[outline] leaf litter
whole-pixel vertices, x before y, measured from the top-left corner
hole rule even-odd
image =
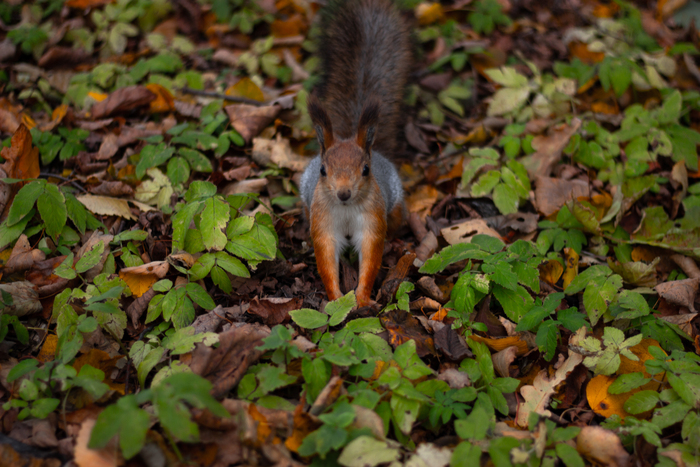
[[[357,257],[342,257],[343,298],[329,303],[318,274],[297,189],[301,172],[318,149],[305,103],[318,75],[314,29],[320,4],[299,2],[186,2],[73,0],[62,2],[9,2],[1,8],[0,59],[1,214],[0,219],[0,388],[4,459],[39,465],[126,465],[154,454],[171,461],[207,465],[540,465],[699,465],[700,323],[697,315],[700,244],[698,31],[682,22],[697,15],[690,4],[660,1],[655,10],[637,4],[589,2],[574,6],[543,2],[519,5],[491,0],[451,3],[399,2],[415,28],[415,74],[405,102],[405,153],[399,162],[410,216],[405,228],[387,241],[371,307],[356,308]]]

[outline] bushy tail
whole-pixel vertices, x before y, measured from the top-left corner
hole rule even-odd
[[[373,149],[391,157],[395,155],[402,122],[401,107],[411,65],[412,50],[409,26],[390,0],[331,0],[322,12],[319,54],[321,59],[322,79],[317,92],[330,116],[334,130],[340,138],[350,138],[355,132],[365,103],[374,98],[380,102],[379,123]]]

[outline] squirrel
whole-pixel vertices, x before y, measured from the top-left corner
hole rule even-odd
[[[320,85],[308,99],[308,109],[321,149],[305,170],[300,181],[300,193],[308,217],[318,270],[330,301],[342,296],[339,284],[339,258],[345,248],[352,247],[359,253],[359,279],[356,295],[358,306],[369,306],[373,285],[380,268],[387,232],[395,232],[404,221],[406,208],[403,199],[403,187],[396,168],[390,160],[398,152],[402,104],[412,60],[410,28],[390,0],[332,0],[321,12],[320,55],[322,76]]]

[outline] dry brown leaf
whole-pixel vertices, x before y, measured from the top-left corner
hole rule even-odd
[[[538,177],[535,182],[536,187],[535,191],[536,209],[546,217],[556,212],[569,200],[588,195],[590,191],[588,184],[580,180],[563,180],[558,178],[544,177]]]
[[[584,426],[577,437],[577,449],[580,454],[601,464],[611,467],[628,467],[629,455],[622,445],[617,435],[613,432],[598,426]]]
[[[25,234],[22,234],[15,244],[4,268],[3,273],[8,274],[19,271],[23,271],[31,268],[37,262],[45,260],[46,256],[44,252],[38,249],[32,249],[28,239]]]
[[[300,172],[304,170],[310,161],[310,158],[301,156],[293,152],[290,145],[289,140],[278,135],[276,140],[261,138],[253,138],[252,159],[261,166],[266,166],[272,163],[280,167],[289,169],[295,172]]]
[[[441,230],[441,234],[450,245],[461,243],[470,243],[474,235],[481,234],[488,235],[502,240],[502,238],[499,233],[488,226],[485,220],[481,219],[472,219],[453,226],[447,227]]]
[[[6,284],[0,284],[0,290],[8,293],[12,296],[13,304],[9,306],[5,305],[2,312],[9,315],[21,317],[30,314],[41,312],[43,308],[39,300],[39,296],[35,286],[30,281],[17,281]]]
[[[659,284],[654,288],[659,294],[663,298],[670,303],[677,305],[683,306],[694,312],[696,311],[694,307],[694,300],[700,284],[700,278],[691,278],[687,279],[667,282]]]
[[[551,415],[551,412],[547,409],[550,399],[556,392],[557,387],[565,380],[567,375],[579,364],[583,361],[583,356],[576,353],[570,352],[568,357],[552,376],[548,376],[547,370],[541,370],[535,378],[532,385],[527,385],[520,388],[520,392],[523,397],[524,401],[519,402],[516,421],[519,426],[523,427],[527,427],[530,414],[533,412],[546,416]]]
[[[117,437],[112,438],[106,446],[98,450],[87,448],[93,428],[95,424],[95,419],[89,418],[82,422],[76,442],[74,454],[74,461],[78,467],[117,467],[120,463],[119,450],[117,444]]]
[[[121,181],[103,181],[98,185],[88,187],[88,191],[93,194],[112,197],[121,196],[133,196],[134,192],[132,187]]]
[[[510,377],[509,367],[512,364],[516,357],[518,352],[518,347],[514,346],[510,346],[492,355],[492,359],[494,368],[498,373],[501,377]]]
[[[266,106],[258,106],[243,104],[234,104],[224,107],[227,113],[232,125],[244,139],[247,142],[257,135],[271,123],[272,123],[279,113],[282,107],[276,105]]]
[[[247,313],[255,315],[261,318],[266,325],[271,326],[284,323],[290,320],[289,312],[301,308],[304,300],[300,297],[294,298],[273,297],[260,299],[256,296],[250,303]]]
[[[132,214],[127,201],[123,199],[86,194],[76,198],[90,211],[95,214],[107,216],[118,216],[130,220],[136,220],[136,216]]]
[[[536,149],[535,153],[522,158],[521,161],[527,170],[530,178],[535,179],[549,176],[555,164],[560,160],[562,151],[568,143],[570,138],[577,132],[581,124],[581,119],[575,118],[571,120],[571,125],[563,124],[551,129],[549,135],[545,136],[541,135],[535,136],[532,142],[532,147]]]
[[[135,109],[149,104],[157,98],[155,94],[147,88],[143,86],[128,86],[117,90],[112,93],[105,99],[93,105],[91,113],[93,119],[100,119],[111,116],[128,112]]]

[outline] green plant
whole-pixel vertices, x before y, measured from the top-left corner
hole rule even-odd
[[[68,392],[74,388],[82,388],[96,400],[103,396],[109,389],[108,385],[102,382],[105,377],[104,372],[87,364],[83,365],[78,373],[72,366],[56,362],[47,362],[39,369],[39,362],[34,359],[26,359],[14,366],[7,376],[7,382],[11,383],[25,377],[21,381],[18,392],[19,398],[11,399],[3,405],[3,409],[17,408],[21,409],[18,415],[18,419],[22,420],[30,416],[36,418],[45,418],[58,407],[61,401],[60,397],[68,397]]]
[[[507,15],[502,12],[503,7],[497,0],[480,0],[474,3],[474,12],[470,13],[468,19],[475,32],[482,34],[490,34],[496,26],[502,26],[506,27],[511,25],[512,21]]]
[[[199,430],[197,424],[191,420],[190,407],[210,410],[215,416],[224,417],[230,416],[224,407],[210,395],[211,383],[205,379],[192,373],[179,373],[166,378],[156,387],[142,391],[136,395],[128,395],[119,399],[117,403],[107,407],[98,417],[90,437],[89,447],[93,449],[103,448],[114,436],[119,436],[119,445],[125,458],[130,459],[143,448],[152,417],[158,421],[169,436],[171,441],[196,442],[199,438]],[[153,409],[153,416],[139,406],[151,402]]]
[[[27,54],[33,54],[35,58],[40,57],[44,50],[49,37],[48,33],[42,28],[30,25],[25,25],[15,29],[11,30],[7,33],[7,37],[16,45],[20,45],[21,50]]]

